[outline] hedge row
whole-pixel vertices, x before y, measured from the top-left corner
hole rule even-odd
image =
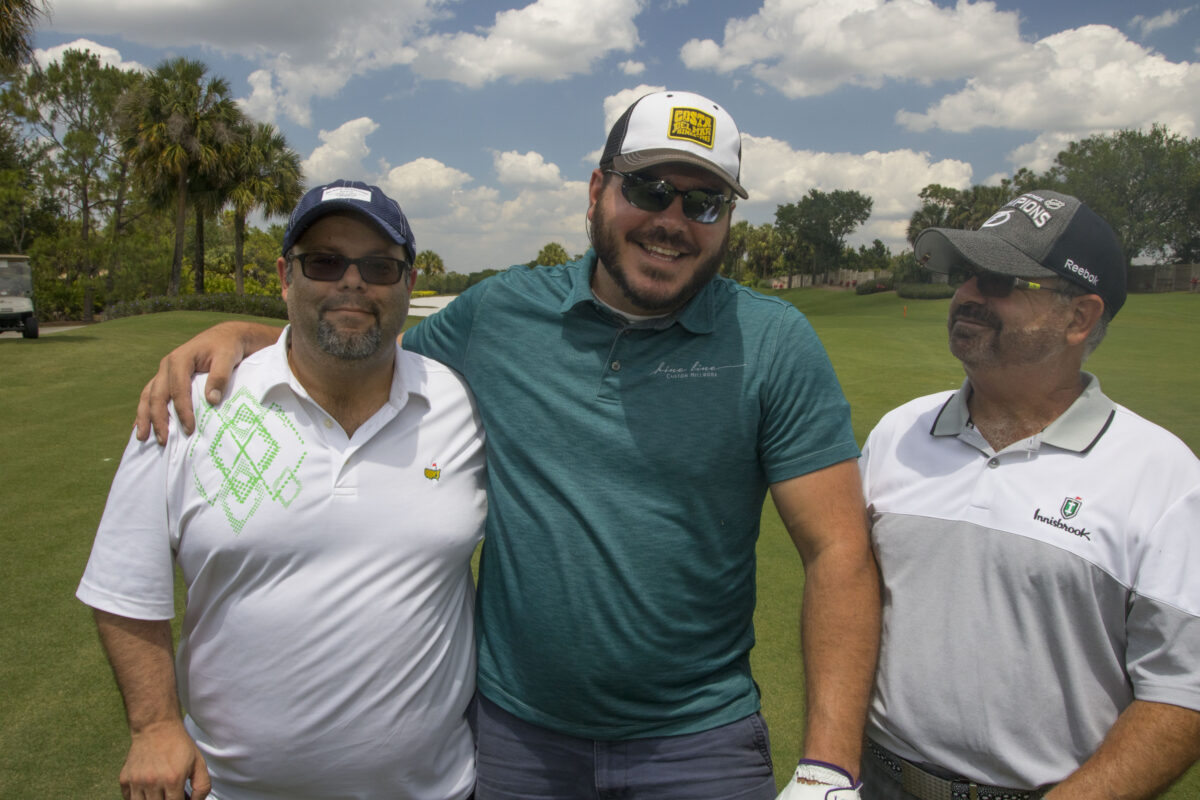
[[[280,296],[222,294],[188,294],[176,296],[159,296],[139,300],[116,302],[105,309],[105,319],[114,319],[151,313],[186,310],[191,311],[211,311],[242,314],[281,319],[287,319],[286,304]]]
[[[894,279],[892,275],[887,275],[871,280],[865,280],[858,283],[855,288],[856,294],[861,295],[870,294],[879,292],[890,291],[894,288]]]

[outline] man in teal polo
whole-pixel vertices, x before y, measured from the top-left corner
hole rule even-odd
[[[489,512],[479,579],[478,800],[606,797],[769,800],[775,793],[769,745],[749,664],[753,635],[755,552],[761,509],[768,488],[806,567],[802,630],[807,706],[804,758],[788,790],[789,797],[855,799],[862,733],[879,634],[878,577],[867,534],[848,407],[826,354],[807,320],[794,307],[718,276],[740,183],[740,134],[728,113],[710,100],[687,92],[657,92],[636,101],[614,125],[588,191],[593,249],[578,261],[557,267],[509,270],[473,287],[404,336],[403,347],[444,362],[462,374],[475,394],[488,439]],[[233,325],[216,329],[166,360],[181,374],[263,345],[276,330]],[[219,391],[225,379],[214,373],[208,386]],[[165,394],[166,377],[145,396]]]

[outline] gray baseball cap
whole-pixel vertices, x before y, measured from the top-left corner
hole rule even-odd
[[[1034,190],[1021,195],[999,209],[975,231],[944,228],[927,228],[918,235],[914,247],[918,262],[933,272],[946,273],[963,264],[979,270],[1030,279],[1043,278],[1062,278],[1084,287],[1102,298],[1109,313],[1115,315],[1126,300],[1127,263],[1118,238],[1107,222],[1075,197],[1050,190]]]

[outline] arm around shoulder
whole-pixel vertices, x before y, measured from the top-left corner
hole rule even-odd
[[[205,388],[205,397],[213,406],[220,402],[233,370],[245,357],[276,342],[280,333],[279,327],[259,323],[232,321],[219,324],[202,332],[170,352],[160,361],[159,370],[142,391],[138,405],[136,421],[137,438],[145,442],[152,428],[159,443],[165,443],[168,429],[168,402],[173,401],[183,429],[189,435],[194,429],[195,421],[191,395],[191,380],[197,372],[209,373]]]

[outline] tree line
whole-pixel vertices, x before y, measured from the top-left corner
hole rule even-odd
[[[229,84],[197,60],[169,58],[147,74],[105,66],[94,53],[70,50],[44,69],[31,60],[29,37],[42,7],[36,2],[0,1],[0,101],[0,252],[27,253],[36,267],[38,300],[44,315],[88,319],[109,303],[184,292],[279,295],[275,264],[283,231],[279,224],[260,230],[246,221],[256,213],[268,218],[286,215],[306,189],[300,158],[273,125],[248,118],[231,98]],[[1187,139],[1155,124],[1149,132],[1128,130],[1073,141],[1044,174],[1023,168],[997,185],[959,189],[932,184],[924,188],[908,225],[909,243],[926,226],[977,228],[995,208],[1029,189],[1050,188],[1077,195],[1114,225],[1130,258],[1189,263],[1200,260],[1200,139]],[[792,274],[826,275],[840,269],[890,271],[898,282],[922,280],[910,251],[895,254],[880,240],[853,249],[845,242],[871,215],[873,199],[855,190],[812,191],[795,202],[778,205],[773,223],[735,222],[721,272],[751,286]],[[455,293],[495,271],[463,275],[448,271],[440,255],[428,249],[417,254],[418,288]],[[561,263],[570,257],[559,243],[550,242],[527,266]]]
[[[919,192],[921,207],[912,213],[905,233],[909,246],[926,227],[976,229],[1002,205],[1028,191],[1049,189],[1077,196],[1111,224],[1121,240],[1128,262],[1138,259],[1155,263],[1200,263],[1200,139],[1180,136],[1157,124],[1148,131],[1124,130],[1071,142],[1042,173],[1024,167],[997,185],[975,185],[963,190],[930,183]],[[857,192],[842,190],[824,192],[814,189],[798,202],[777,206],[774,222],[755,226],[744,220],[731,226],[729,250],[721,272],[741,282],[763,284],[775,276],[798,274],[826,274],[834,270],[891,271],[896,282],[927,282],[931,276],[918,268],[910,248],[896,255],[880,240],[854,248],[845,245],[846,238],[870,217],[872,199]]]

